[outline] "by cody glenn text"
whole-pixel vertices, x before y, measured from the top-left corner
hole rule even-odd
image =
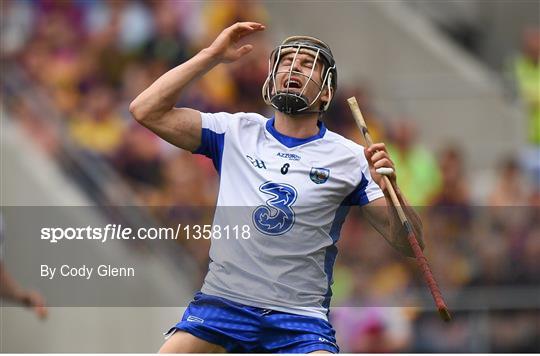
[[[93,278],[135,277],[135,267],[131,266],[115,266],[108,264],[101,264],[97,266],[91,266],[86,264],[75,266],[64,264],[60,266],[54,266],[43,264],[40,267],[40,274],[41,278],[45,278],[51,280],[57,278],[71,278],[84,279],[88,280]]]

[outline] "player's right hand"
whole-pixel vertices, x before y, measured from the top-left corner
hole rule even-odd
[[[239,22],[223,30],[210,46],[207,49],[220,63],[232,63],[251,51],[253,49],[253,45],[247,44],[240,47],[237,47],[238,42],[243,38],[253,33],[264,30],[265,26],[259,23],[253,22]]]

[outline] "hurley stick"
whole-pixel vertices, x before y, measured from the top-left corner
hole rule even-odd
[[[382,175],[385,185],[402,224],[407,233],[409,243],[413,251],[420,269],[429,288],[438,310],[439,314],[444,321],[450,321],[451,317],[442,295],[429,266],[428,262],[419,245],[411,225],[406,216],[392,184],[386,175]],[[355,97],[352,97],[347,100],[357,124],[360,129],[368,147],[372,145],[373,143]]]

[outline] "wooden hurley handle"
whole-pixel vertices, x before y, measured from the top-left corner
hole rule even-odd
[[[366,142],[367,147],[371,146],[373,142],[368,130],[367,125],[361,112],[359,106],[355,97],[352,97],[347,100],[353,114],[353,116],[357,125],[361,131],[364,138]],[[391,200],[395,207],[401,222],[404,224],[408,220],[402,208],[399,200],[393,186],[390,181],[388,177],[383,175],[382,177],[388,190]]]
[[[399,200],[392,184],[387,176],[383,175],[382,178],[383,179],[389,195],[399,217],[401,222],[406,230],[409,243],[414,253],[416,260],[436,304],[439,314],[444,321],[450,321],[451,317],[448,309],[444,301],[443,297],[430,269],[427,259],[419,245],[411,225],[408,220]],[[367,126],[359,107],[355,97],[352,97],[347,100],[356,123],[361,131],[366,143],[367,147],[371,146],[373,142],[368,130]]]

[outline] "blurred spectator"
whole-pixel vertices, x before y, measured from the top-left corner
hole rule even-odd
[[[341,346],[342,352],[351,353],[394,353],[407,351],[411,345],[412,339],[412,334],[411,315],[408,315],[406,309],[395,307],[343,307],[339,308],[335,308],[332,315],[332,321],[337,329],[341,331],[338,335],[338,342]]]
[[[418,352],[429,352],[448,353],[465,352],[465,350],[471,350],[475,335],[470,331],[478,327],[473,321],[459,314],[454,315],[451,323],[443,323],[434,315],[430,313],[425,313],[427,314],[417,321],[415,333],[416,337],[416,344],[414,349]]]
[[[109,87],[105,85],[99,85],[90,89],[89,93],[86,94],[85,101],[82,109],[74,114],[70,121],[70,132],[75,142],[83,149],[91,153],[107,158],[113,158],[114,154],[120,147],[124,138],[125,130],[125,123],[115,107],[115,92]]]
[[[516,60],[514,64],[514,69],[519,91],[523,100],[528,116],[528,140],[532,145],[540,146],[540,52],[540,29],[536,28],[529,28],[524,31],[523,36],[523,46],[521,55]]]
[[[227,2],[217,1],[206,1],[202,14],[203,20],[207,25],[206,28],[206,35],[204,39],[206,43],[213,40],[223,29],[237,22],[246,21],[254,21],[262,23],[268,23],[266,10],[262,4],[257,1],[232,0]]]
[[[439,162],[440,171],[442,175],[440,190],[433,196],[431,205],[466,207],[469,205],[470,198],[468,186],[466,180],[467,176],[463,162],[462,154],[457,147],[449,146],[442,152]]]
[[[33,143],[37,144],[43,151],[53,157],[57,155],[59,150],[59,143],[58,134],[52,126],[45,120],[37,115],[31,108],[26,98],[16,98],[11,107],[11,113],[31,138]]]
[[[86,31],[90,37],[103,36],[109,36],[122,51],[133,51],[138,49],[145,41],[149,39],[152,33],[154,25],[151,12],[146,5],[140,1],[116,0],[108,0],[104,1],[84,1],[83,3],[85,16],[84,21]]]
[[[510,262],[509,258],[505,258],[510,250],[509,242],[503,233],[492,230],[490,236],[486,236],[486,243],[482,244],[482,247],[477,250],[477,255],[475,259],[475,263],[477,266],[477,277],[470,283],[473,285],[480,285],[484,286],[505,284],[512,280],[514,276],[511,275]]]
[[[145,58],[155,60],[163,61],[167,68],[171,68],[187,60],[188,54],[187,42],[182,33],[180,33],[178,24],[179,18],[174,10],[173,5],[169,2],[160,1],[153,3],[153,13],[155,28],[153,36],[148,39],[142,47],[142,53]]]
[[[536,189],[540,190],[540,83],[540,28],[529,28],[524,31],[523,35],[522,54],[514,61],[514,72],[519,91],[527,117],[527,136],[529,145],[524,152],[523,165],[529,172]]]
[[[184,151],[177,154],[167,161],[164,173],[165,184],[164,188],[165,206],[178,206],[182,207],[197,206],[205,207],[214,205],[217,194],[217,183],[213,178],[214,176],[204,174],[204,171],[198,165],[198,159]]]
[[[507,158],[500,167],[499,174],[495,185],[489,196],[489,206],[526,206],[529,195],[526,182],[524,181],[518,162],[512,158]]]
[[[254,47],[251,54],[232,64],[228,68],[230,71],[233,80],[237,88],[237,95],[235,105],[238,111],[249,112],[255,112],[263,114],[269,109],[261,98],[253,94],[261,92],[261,85],[265,80],[268,73],[268,62],[260,60],[271,52],[266,39],[261,32],[253,41],[261,44]]]
[[[540,283],[540,274],[537,272],[540,271],[540,225],[537,219],[535,224],[530,231],[526,232],[521,240],[521,244],[520,248],[513,257],[515,262],[514,269],[516,274],[515,278],[520,282],[525,284],[538,286]]]
[[[62,36],[81,36],[84,32],[84,27],[83,23],[84,11],[79,5],[77,1],[73,0],[58,1],[52,0],[42,0],[33,3],[33,5],[38,8],[37,19],[37,30],[33,33],[38,36],[45,35],[50,41],[55,42],[57,39],[63,41]],[[69,33],[62,33],[58,31],[61,26],[62,27],[66,24]],[[57,28],[57,23],[61,23],[60,27]],[[56,39],[55,35],[61,36]]]
[[[189,1],[168,1],[172,11],[174,11],[178,20],[177,25],[180,34],[181,32],[191,47],[197,49],[202,45],[206,44],[201,42],[203,39],[207,26],[206,22],[202,20],[203,18],[202,13],[203,9],[207,4],[209,2]],[[222,2],[216,5],[218,6],[222,6]]]
[[[412,206],[418,207],[427,205],[430,199],[441,186],[441,175],[435,159],[429,150],[416,141],[417,130],[413,122],[409,120],[401,120],[394,125],[391,132],[392,138],[392,144],[388,145],[388,152],[395,165],[398,178],[398,183],[400,188]]]
[[[444,216],[444,220],[443,224],[439,225],[436,231],[438,235],[445,232],[440,229],[445,229],[449,235],[455,236],[459,230],[469,226],[471,216],[470,207],[470,196],[467,181],[467,176],[461,153],[456,146],[448,146],[443,151],[439,160],[439,165],[442,178],[440,188],[431,198],[430,207],[431,205],[431,211],[436,210],[439,215]]]
[[[354,96],[356,98],[365,120],[369,128],[370,134],[374,142],[381,142],[385,141],[386,133],[385,121],[381,114],[374,107],[372,96],[368,85],[361,85],[353,87],[347,87],[339,88],[326,116],[326,124],[328,128],[343,135],[359,144],[365,146],[365,142],[361,133],[352,117],[349,106],[346,99]]]
[[[504,353],[508,352],[517,353],[537,353],[540,345],[538,320],[539,320],[538,311],[529,310],[515,312],[508,310],[504,310],[495,313],[490,320],[492,324],[490,330],[493,343],[493,351]]]
[[[117,167],[134,187],[137,192],[146,189],[157,189],[162,188],[163,180],[163,162],[159,142],[159,138],[145,128],[139,125],[134,124],[125,132],[125,138],[122,149],[117,153]]]
[[[0,24],[0,40],[1,48],[0,53],[2,56],[9,56],[18,53],[26,44],[32,34],[33,26],[32,26],[35,20],[35,8],[30,1],[2,1],[0,5],[1,7],[0,15],[1,19]]]
[[[132,62],[124,69],[121,90],[120,104],[125,112],[129,106],[129,102],[151,84],[153,79],[149,66],[139,62]],[[126,120],[131,115],[126,112]]]

